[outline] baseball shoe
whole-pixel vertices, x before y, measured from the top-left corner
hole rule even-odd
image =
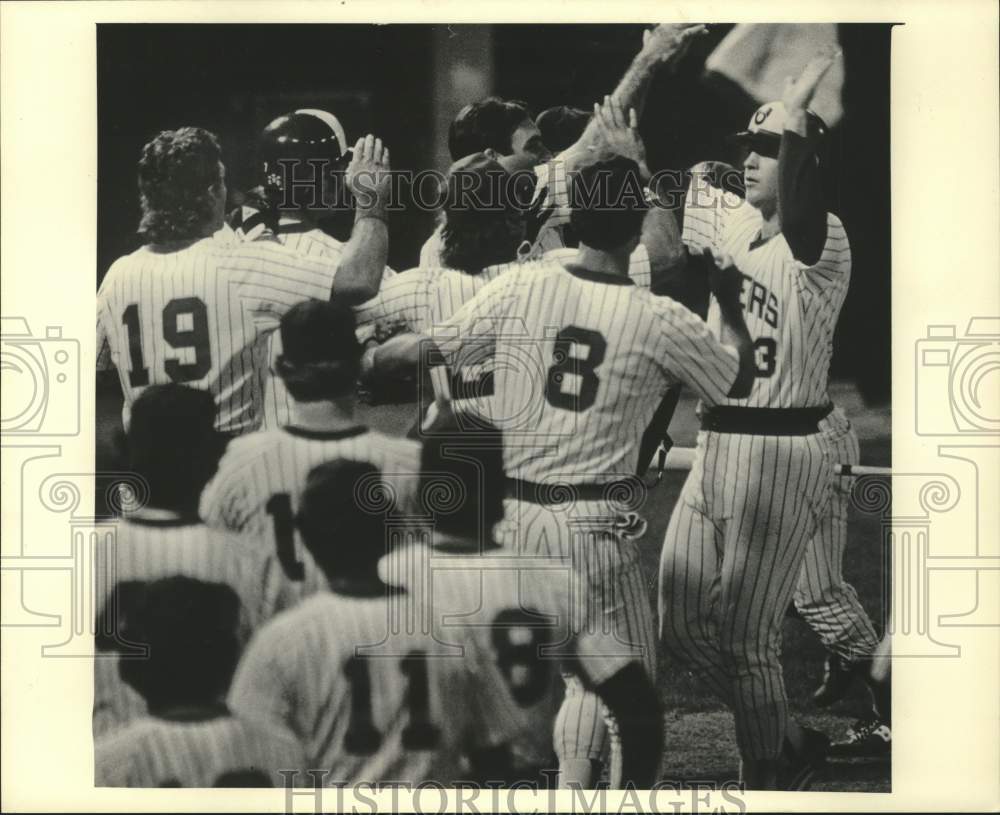
[[[849,728],[845,738],[832,744],[830,748],[830,755],[845,758],[879,757],[889,755],[891,751],[891,726],[884,721],[878,718],[857,721]]]
[[[824,674],[822,682],[812,695],[813,701],[818,707],[826,707],[843,698],[846,694],[855,678],[858,668],[846,662],[838,654],[828,653],[824,665]]]
[[[824,765],[831,744],[829,739],[823,732],[803,727],[804,741],[802,748],[796,750],[786,738],[783,750],[783,757],[778,773],[778,789],[789,791],[800,791],[809,789],[816,772]]]

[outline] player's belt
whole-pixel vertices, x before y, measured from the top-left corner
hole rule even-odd
[[[703,409],[701,420],[701,429],[707,431],[756,435],[797,436],[818,433],[818,425],[833,409],[832,403],[819,407],[797,408],[756,408],[729,406],[716,406]]]
[[[635,485],[623,480],[619,481],[615,480],[604,483],[575,483],[555,482],[544,484],[518,479],[506,479],[506,497],[541,505],[563,504],[569,501],[592,501],[613,500],[616,495],[630,495],[635,489]],[[621,494],[620,490],[630,490]]]

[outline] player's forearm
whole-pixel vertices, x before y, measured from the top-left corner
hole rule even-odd
[[[752,340],[745,322],[743,310],[737,301],[719,300],[721,318],[721,342],[737,350],[739,361],[738,374],[727,395],[730,398],[744,398],[749,395],[755,375],[755,357]]]
[[[778,209],[782,232],[795,258],[806,265],[813,265],[820,259],[826,239],[827,219],[822,193],[820,173],[815,153],[815,144],[806,135],[805,112],[791,116],[782,135],[778,161]]]
[[[345,245],[335,277],[333,292],[347,303],[358,304],[371,299],[378,293],[383,271],[388,260],[388,228],[384,215],[359,211],[350,239]]]
[[[683,274],[686,266],[687,256],[674,210],[662,205],[654,205],[645,216],[640,239],[648,254],[652,279],[651,288],[656,294],[668,294],[677,277]]]
[[[630,108],[635,108],[637,116],[641,117],[649,87],[658,67],[664,60],[643,48],[636,56],[610,96],[626,111]],[[596,142],[599,136],[599,128],[593,117],[577,142],[561,154],[560,158],[564,161],[566,170],[570,172],[585,161],[589,150]]]
[[[640,662],[632,662],[598,687],[598,695],[608,708],[618,726],[622,747],[622,784],[629,784],[638,789],[648,789],[658,778],[663,738],[663,719],[658,694]]]

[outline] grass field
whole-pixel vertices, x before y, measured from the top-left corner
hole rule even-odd
[[[665,660],[661,662],[661,690],[665,707],[666,742],[663,767],[663,778],[675,781],[734,781],[737,777],[738,757],[734,741],[732,717],[718,701],[704,692],[685,671]],[[817,638],[802,622],[787,618],[784,629],[783,661],[787,688],[794,714],[803,722],[839,739],[853,720],[867,712],[867,695],[859,684],[847,698],[823,712],[810,705],[810,695],[821,679],[824,651]],[[851,510],[848,548],[844,567],[847,578],[857,590],[862,602],[881,630],[883,566],[879,517]],[[890,418],[888,409],[866,409],[851,386],[840,386],[832,388],[833,399],[846,410],[860,437],[863,464],[889,465],[891,459]],[[652,491],[644,513],[650,526],[640,544],[654,609],[659,554],[670,513],[684,481],[684,472],[669,472]],[[888,760],[831,761],[812,788],[825,791],[890,791],[891,773]],[[414,420],[414,405],[394,405],[362,409],[360,419],[387,433],[403,434]],[[115,406],[98,405],[98,468],[115,469],[108,445],[113,427],[118,424]],[[692,446],[697,432],[692,401],[682,398],[670,430],[677,446]]]

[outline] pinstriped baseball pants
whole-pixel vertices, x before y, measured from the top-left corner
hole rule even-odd
[[[584,597],[573,599],[574,628],[609,638],[615,653],[624,648],[640,658],[654,681],[656,673],[656,627],[649,599],[649,585],[641,569],[638,547],[634,541],[612,531],[606,505],[601,502],[579,501],[562,510],[509,498],[505,503],[505,521],[498,529],[501,542],[523,554],[562,559],[571,564],[574,572],[582,578]],[[614,724],[597,695],[575,675],[565,673],[566,695],[556,720],[554,739],[555,752],[560,759],[602,759],[607,750]]]
[[[827,444],[820,433],[804,436],[771,436],[700,432],[696,457],[668,526],[661,558],[659,609],[661,641],[670,656],[687,665],[733,709],[739,750],[744,759],[775,759],[780,755],[788,719],[787,700],[779,657],[782,619],[796,586],[807,547],[829,502],[832,464]]]
[[[873,654],[879,641],[871,620],[863,608],[853,587],[844,581],[842,567],[847,540],[847,523],[854,478],[834,476],[830,502],[807,549],[794,597],[795,608],[821,640],[826,648],[850,663]],[[832,462],[856,464],[861,460],[857,435],[841,409],[837,408],[818,425],[828,444]],[[865,545],[880,545],[880,541],[869,541]]]

